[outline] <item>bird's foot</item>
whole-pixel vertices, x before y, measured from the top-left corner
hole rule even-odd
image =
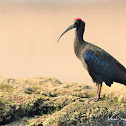
[[[96,97],[91,97],[93,98],[89,98],[89,101],[94,100],[98,101],[100,98]]]
[[[93,98],[89,98],[89,100],[93,100],[98,98],[96,97],[91,97]]]

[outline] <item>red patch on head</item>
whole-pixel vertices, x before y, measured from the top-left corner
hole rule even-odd
[[[74,20],[74,21],[79,20],[83,21],[82,20],[81,18],[77,18],[75,19]]]

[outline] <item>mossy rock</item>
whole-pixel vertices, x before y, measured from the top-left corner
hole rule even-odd
[[[84,101],[86,102],[73,102],[66,106],[61,110],[53,114],[49,117],[43,122],[43,126],[91,126],[89,125],[98,126],[103,125],[104,123],[108,124],[108,118],[115,114],[115,112],[118,112],[118,108],[119,104],[112,103],[108,101],[101,101],[97,102],[91,101],[93,102]],[[123,109],[125,108],[123,108],[119,110],[122,110],[121,117],[123,114],[123,118],[125,118],[126,120],[126,114],[124,110]],[[124,121],[123,123],[125,123]]]
[[[5,123],[10,122],[13,116],[13,114],[10,106],[6,103],[0,100],[0,125],[3,124],[7,124]]]

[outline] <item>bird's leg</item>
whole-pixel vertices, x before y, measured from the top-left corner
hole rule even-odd
[[[98,98],[99,88],[99,84],[97,87],[97,91],[96,98]]]
[[[101,89],[102,85],[100,83],[98,86],[97,99],[98,101],[100,99]]]
[[[99,84],[97,87],[97,92],[96,96],[89,99],[89,100],[98,99],[99,88]]]
[[[100,84],[98,84],[97,88],[97,92],[96,97],[90,98],[89,100],[97,99],[96,100],[98,101],[100,99],[101,89],[102,85]]]

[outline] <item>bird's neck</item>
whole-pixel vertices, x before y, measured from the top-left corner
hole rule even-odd
[[[85,24],[83,22],[80,27],[76,29],[75,33],[74,46],[74,51],[77,57],[79,58],[81,51],[82,46],[85,42],[83,38],[83,36],[85,28]]]

